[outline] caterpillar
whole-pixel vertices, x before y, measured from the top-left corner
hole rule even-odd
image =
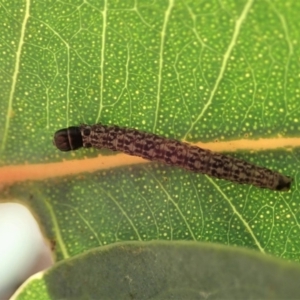
[[[167,138],[133,129],[123,127],[102,125],[103,124],[89,125],[83,124],[78,127],[73,126],[56,131],[54,135],[54,144],[59,150],[64,151],[76,150],[82,147],[88,148],[92,147],[100,149],[105,148],[115,151],[120,151],[130,155],[138,156],[146,159],[165,163],[169,165],[174,165],[195,172],[206,174],[210,176],[231,181],[236,183],[253,185],[257,187],[280,191],[287,191],[290,189],[292,178],[266,168],[255,165],[245,161],[205,149],[172,139]]]

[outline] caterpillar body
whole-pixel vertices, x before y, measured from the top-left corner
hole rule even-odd
[[[248,162],[215,152],[172,139],[167,138],[133,129],[116,126],[109,126],[100,124],[92,125],[87,125],[83,124],[78,127],[74,126],[59,130],[54,134],[54,144],[59,150],[64,151],[76,150],[82,147],[88,148],[92,147],[100,149],[105,148],[115,151],[120,151],[130,155],[138,156],[150,160],[157,161],[176,166],[195,172],[206,174],[210,176],[242,184],[250,184],[262,188],[266,188],[278,191],[287,191],[290,189],[292,178],[266,168],[257,166]]]

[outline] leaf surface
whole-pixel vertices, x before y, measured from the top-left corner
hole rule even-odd
[[[46,288],[42,299],[72,299],[76,298],[101,299],[221,299],[296,299],[300,291],[298,280],[300,273],[299,265],[286,265],[283,261],[249,251],[219,245],[207,244],[196,242],[159,242],[135,242],[118,244],[102,247],[57,264],[54,268],[47,271],[39,278],[32,278],[27,287],[19,289],[18,299],[33,299],[32,295],[42,286]]]
[[[1,51],[0,56],[1,121],[0,142],[0,179],[3,191],[2,202],[17,199],[28,206],[38,218],[47,238],[55,244],[55,254],[58,261],[83,253],[88,250],[117,242],[161,240],[205,241],[250,248],[293,261],[299,261],[299,195],[298,191],[299,125],[299,38],[300,28],[298,17],[300,2],[272,1],[106,1],[79,1],[65,2],[48,0],[0,4]],[[146,163],[139,159],[109,152],[86,149],[65,153],[59,151],[51,144],[55,130],[83,122],[111,124],[131,127],[207,147],[283,173],[295,178],[289,193],[281,193],[243,186],[155,163]]]

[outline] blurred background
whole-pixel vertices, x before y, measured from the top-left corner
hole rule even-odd
[[[9,299],[14,292],[29,276],[47,268],[53,264],[53,258],[51,252],[50,245],[45,241],[37,223],[29,210],[25,206],[15,203],[4,203],[0,205],[0,300]]]

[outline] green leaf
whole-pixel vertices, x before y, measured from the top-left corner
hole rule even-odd
[[[43,287],[43,299],[150,299],[263,299],[297,299],[300,291],[298,280],[300,273],[299,265],[286,264],[279,260],[250,251],[218,245],[187,242],[132,242],[98,248],[58,264],[37,278],[33,278],[28,282],[28,286],[19,289],[18,299],[33,299],[35,294],[39,296],[40,287]]]
[[[300,2],[264,1],[148,1],[34,1],[0,3],[0,88],[1,92],[0,111],[0,178],[3,201],[14,199],[27,205],[37,217],[48,239],[56,245],[55,254],[58,261],[75,256],[93,248],[123,241],[176,240],[204,241],[250,248],[289,260],[299,261],[298,159],[299,155],[299,69],[298,65],[300,28],[298,17]],[[52,145],[53,134],[58,129],[83,123],[100,123],[131,127],[194,143],[203,147],[222,152],[283,173],[294,178],[291,192],[280,193],[237,184],[154,163],[146,163],[134,157],[89,149],[66,153],[60,152]]]

